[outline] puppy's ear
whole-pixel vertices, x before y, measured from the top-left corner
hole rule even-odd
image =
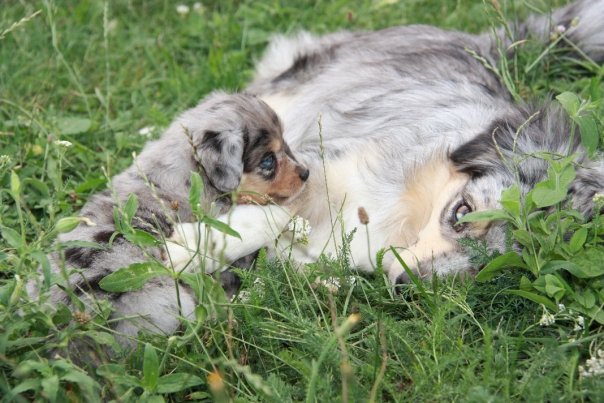
[[[221,131],[205,130],[201,135],[201,144],[197,147],[197,151],[196,159],[202,166],[208,179],[215,188],[222,192],[230,192],[236,189],[240,182],[243,171],[243,164],[244,140],[245,134],[240,130],[225,130]]]

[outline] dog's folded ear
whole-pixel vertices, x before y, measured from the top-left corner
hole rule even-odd
[[[200,135],[201,141],[196,148],[196,160],[202,166],[208,181],[217,189],[222,192],[230,192],[236,189],[240,182],[243,171],[244,134],[242,130],[234,128],[220,131],[208,130],[204,130]]]
[[[571,137],[572,130],[567,116],[560,106],[550,103],[536,113],[530,114],[528,109],[521,114],[507,119],[494,122],[487,130],[455,149],[449,156],[456,168],[472,177],[487,175],[509,176],[519,181],[527,189],[531,189],[539,182],[547,178],[548,162],[540,154],[545,153],[555,156],[575,155],[576,176],[569,188],[569,196],[573,206],[588,218],[593,217],[595,204],[593,198],[604,191],[604,163],[601,159],[594,161],[589,160],[586,152],[580,143],[580,132]]]

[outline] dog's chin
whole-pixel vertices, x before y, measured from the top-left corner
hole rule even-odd
[[[274,204],[286,206],[294,201],[302,192],[305,186],[305,183],[296,190],[288,194],[271,193],[263,194],[251,191],[241,190],[237,198],[237,204],[256,204],[261,205]]]

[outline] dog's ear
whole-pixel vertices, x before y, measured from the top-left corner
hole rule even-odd
[[[513,130],[507,122],[503,121],[496,121],[491,124],[489,128],[469,141],[456,148],[449,156],[454,165],[459,171],[467,174],[473,177],[479,177],[484,175],[502,165],[502,155],[506,154],[507,150],[513,148],[511,143]]]
[[[222,192],[230,192],[236,189],[239,185],[243,171],[243,155],[245,144],[245,133],[241,130],[235,129],[221,131],[205,130],[201,135],[201,143],[197,146],[196,153],[197,162],[201,164],[208,179],[215,188]]]

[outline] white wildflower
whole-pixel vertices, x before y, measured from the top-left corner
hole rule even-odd
[[[319,277],[317,277],[314,282],[314,285],[324,287],[328,292],[332,294],[336,294],[338,291],[341,285],[339,279],[334,277],[330,277],[326,279],[322,279]]]
[[[555,316],[550,313],[546,311],[545,310],[539,322],[539,325],[542,326],[549,326],[555,323]]]
[[[251,292],[247,290],[243,290],[238,293],[238,298],[240,302],[245,304],[250,303],[251,299]]]
[[[184,4],[180,4],[176,6],[176,12],[181,15],[187,15],[190,11],[190,7]]]
[[[70,142],[65,140],[56,140],[55,139],[54,144],[60,147],[70,148],[74,145]]]
[[[10,164],[11,163],[11,159],[10,156],[6,155],[0,155],[0,167],[3,167]]]
[[[299,242],[303,244],[308,244],[308,237],[312,229],[309,223],[309,221],[299,216],[294,216],[288,225],[288,231],[292,232],[294,236],[294,241]]]
[[[574,331],[579,331],[583,330],[585,325],[583,316],[578,316],[576,320],[575,321]]]
[[[560,34],[566,32],[566,26],[565,26],[561,24],[556,26],[555,31]]]
[[[604,350],[598,349],[596,353],[592,355],[589,359],[587,359],[584,366],[579,366],[579,372],[581,377],[588,377],[604,375]]]
[[[566,309],[565,305],[560,303],[561,304],[558,304],[559,313],[560,312],[565,312],[566,310]]]
[[[604,205],[604,193],[596,193],[593,197],[592,202],[593,200],[593,203],[599,206],[602,205]]]
[[[193,5],[193,10],[199,13],[202,13],[205,9],[202,3],[198,2],[195,2]]]
[[[252,293],[251,290],[243,290],[238,293],[237,297],[240,302],[245,304],[251,302],[251,297]],[[262,290],[265,286],[264,280],[260,278],[256,278],[253,283],[252,286],[253,291],[255,291],[257,295],[262,292]]]
[[[151,135],[155,130],[155,127],[153,126],[146,126],[142,128],[138,131],[138,133],[139,135],[147,137]]]

